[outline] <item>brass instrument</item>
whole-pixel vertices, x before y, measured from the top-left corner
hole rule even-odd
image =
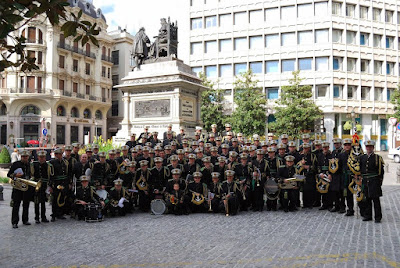
[[[213,211],[212,210],[211,201],[211,193],[212,192],[208,191],[208,198],[209,208],[209,212]]]
[[[16,180],[10,179],[10,183],[14,189],[16,189],[22,191],[26,191],[28,190],[28,186],[30,186],[34,187],[36,192],[37,192],[40,190],[42,183],[41,179],[37,182],[25,179],[19,178],[14,179]]]

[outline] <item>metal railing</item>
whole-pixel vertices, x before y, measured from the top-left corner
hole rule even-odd
[[[68,50],[69,51],[83,55],[91,58],[96,59],[95,53],[87,51],[84,51],[83,49],[75,47],[76,46],[71,46],[67,44],[60,42],[59,42],[57,46],[57,47]]]
[[[102,60],[113,63],[113,61],[111,57],[106,55],[102,55],[101,58]]]
[[[98,99],[94,96],[89,96],[89,100],[95,101]]]

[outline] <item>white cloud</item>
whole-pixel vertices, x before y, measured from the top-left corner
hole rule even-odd
[[[104,9],[106,19],[108,26],[108,31],[116,29],[119,25],[123,30],[126,26],[127,31],[134,35],[140,27],[144,27],[146,29],[146,33],[150,39],[157,34],[160,27],[160,19],[170,17],[172,21],[178,21],[179,26],[179,17],[182,10],[178,7],[182,7],[182,1],[190,1],[188,0],[111,0],[94,0],[93,3],[96,8]]]

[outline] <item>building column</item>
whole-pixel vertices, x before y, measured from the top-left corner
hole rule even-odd
[[[66,144],[70,144],[71,142],[71,126],[69,122],[67,122],[65,126],[65,142]]]
[[[328,113],[324,114],[324,126],[326,130],[325,133],[326,137],[326,141],[330,143],[330,144],[332,143],[334,127],[335,127],[335,114],[333,113]]]
[[[79,143],[84,144],[83,133],[83,126],[84,125],[80,124],[78,126],[78,137]]]
[[[124,92],[123,97],[122,99],[124,104],[123,107],[124,117],[121,123],[121,130],[118,131],[116,135],[116,136],[121,138],[125,138],[129,137],[131,133],[130,127],[130,107],[131,103],[129,94],[128,92]]]
[[[372,123],[372,115],[370,114],[363,114],[362,117],[362,124],[363,128],[362,130],[363,140],[363,144],[364,145],[365,141],[371,139]],[[365,148],[363,145],[363,149],[365,149]],[[374,148],[377,149],[377,148],[378,147]]]

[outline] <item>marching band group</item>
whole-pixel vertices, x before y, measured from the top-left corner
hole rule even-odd
[[[239,133],[235,136],[229,123],[223,133],[217,133],[215,124],[206,138],[201,128],[197,128],[193,139],[189,139],[182,127],[178,135],[171,131],[171,124],[164,134],[163,141],[159,140],[157,132],[150,133],[147,126],[138,138],[133,134],[128,142],[120,148],[100,153],[97,145],[86,146],[86,153],[79,155],[81,145],[77,143],[54,149],[54,158],[46,162],[46,151],[40,150],[34,160],[26,150],[21,153],[21,160],[14,163],[7,174],[13,186],[12,199],[12,228],[18,228],[20,203],[23,203],[22,223],[30,226],[28,219],[29,202],[33,200],[35,207],[35,223],[47,222],[45,203],[48,199],[52,206],[51,222],[64,218],[68,215],[79,220],[100,221],[106,215],[111,217],[131,213],[136,209],[146,212],[150,211],[155,214],[172,213],[177,215],[210,212],[234,215],[241,211],[263,211],[265,204],[268,211],[281,209],[286,212],[295,211],[299,208],[308,209],[315,207],[332,212],[344,213],[348,216],[354,216],[354,193],[364,221],[372,220],[374,211],[375,222],[380,222],[382,217],[380,202],[381,188],[384,173],[382,157],[374,153],[374,141],[365,141],[366,153],[364,154],[357,139],[333,139],[334,150],[330,152],[330,143],[316,140],[311,144],[309,134],[303,134],[300,147],[285,134],[281,135],[278,142],[270,132],[266,141],[261,141],[259,136],[254,135],[251,141]]]

